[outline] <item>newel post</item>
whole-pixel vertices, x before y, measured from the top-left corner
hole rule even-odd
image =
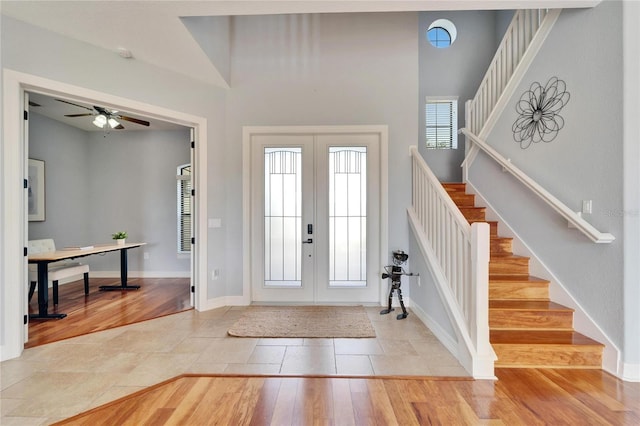
[[[489,284],[490,230],[488,223],[479,222],[471,224],[471,275],[474,298],[473,302],[474,310],[470,329],[477,353],[474,358],[473,373],[474,378],[494,378],[494,363],[496,356],[489,339]]]

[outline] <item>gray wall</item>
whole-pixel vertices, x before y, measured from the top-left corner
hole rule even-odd
[[[90,207],[90,216],[95,223],[90,229],[90,241],[111,242],[111,234],[119,230],[128,231],[128,241],[143,241],[149,243],[145,247],[130,251],[129,269],[153,273],[190,272],[190,261],[188,257],[177,255],[176,204],[177,200],[176,177],[176,166],[190,162],[189,129],[156,131],[112,132],[105,137],[102,132],[90,132],[89,137],[89,152],[91,171],[89,178],[91,189],[87,202]],[[97,269],[119,270],[119,256],[105,256],[90,260]],[[143,260],[143,252],[149,253],[149,260]]]
[[[222,218],[223,228],[210,230],[207,262],[210,276],[210,269],[224,263],[225,255],[225,196],[224,155],[224,139],[225,91],[146,63],[138,60],[124,60],[114,53],[80,41],[74,40],[2,15],[1,51],[3,66],[10,69],[134,100],[205,118],[207,122],[207,141],[200,141],[208,144],[208,204],[207,209],[210,216]],[[223,282],[209,280],[207,288],[208,298],[215,297],[217,288],[224,287]],[[20,43],[12,42],[20,39]]]
[[[500,12],[421,12],[419,16],[418,34],[419,46],[419,151],[437,177],[442,181],[462,181],[460,165],[464,158],[464,138],[460,136],[457,150],[442,150],[426,149],[425,124],[425,96],[458,96],[458,128],[464,127],[464,102],[473,97],[494,54],[504,32],[504,20]],[[411,245],[410,262],[412,272],[420,273],[420,286],[415,285],[416,281],[411,279],[411,300],[425,312],[455,341],[456,337],[433,280],[432,273],[422,257],[413,235],[410,240]],[[446,18],[456,25],[457,37],[455,41],[449,48],[439,49],[432,46],[426,37],[426,31],[433,20]]]
[[[568,229],[565,221],[528,193],[524,187],[505,174],[485,157],[479,156],[471,171],[471,181],[550,269],[617,345],[623,348],[623,242],[625,238],[622,225],[623,207],[622,187],[622,49],[621,26],[621,2],[604,2],[595,8],[583,10],[576,9],[563,11],[559,19],[488,140],[494,148],[575,211],[580,211],[582,200],[593,200],[593,213],[584,217],[600,231],[612,233],[617,239],[610,245],[594,244],[577,231]],[[566,124],[552,143],[532,144],[526,151],[514,142],[511,127],[516,118],[515,104],[533,82],[546,83],[553,75],[565,81],[572,98],[560,113]]]
[[[29,222],[29,239],[53,238],[58,248],[75,245],[85,245],[89,240],[89,222],[87,201],[90,190],[87,179],[90,170],[87,143],[87,132],[45,117],[31,111],[29,123],[29,158],[45,160],[45,207],[45,222]]]
[[[425,120],[425,96],[458,96],[458,128],[464,127],[464,102],[473,97],[495,52],[505,28],[497,28],[499,21],[496,17],[496,12],[488,11],[464,12],[423,12],[419,14],[418,40],[419,44],[419,138],[419,150],[425,160],[434,173],[441,181],[458,182],[462,180],[460,165],[464,158],[464,139],[459,137],[457,150],[444,150],[426,149]],[[457,28],[457,38],[449,48],[437,48],[431,45],[426,37],[427,30],[433,21],[444,18],[451,21]]]
[[[417,141],[418,111],[416,92],[418,84],[417,43],[416,35],[417,13],[398,14],[353,14],[240,17],[233,21],[232,76],[232,89],[228,94],[226,168],[228,191],[227,215],[229,228],[227,272],[241,270],[242,266],[242,147],[242,125],[348,125],[389,124],[389,249],[407,249],[408,239],[406,208],[410,201],[410,167],[408,147]],[[241,279],[229,280],[228,295],[238,295],[242,292]]]
[[[112,242],[111,234],[119,230],[128,231],[130,241],[143,241],[149,243],[144,248],[130,251],[129,270],[167,276],[188,273],[190,269],[189,258],[178,258],[176,243],[176,166],[190,162],[188,129],[171,131],[101,132],[86,132],[32,112],[30,123],[30,157],[46,160],[46,221],[29,223],[29,239],[54,238],[57,247],[106,243]],[[119,271],[119,256],[92,256],[85,259],[93,271]],[[143,252],[149,253],[149,260],[143,260]]]
[[[232,26],[231,91],[221,90],[136,60],[125,61],[111,52],[2,16],[2,65],[8,68],[203,117],[208,121],[208,184],[208,216],[222,218],[222,228],[209,230],[208,269],[221,268],[221,279],[209,282],[208,297],[240,294],[242,286],[242,166],[241,127],[245,125],[328,124],[390,124],[390,250],[409,246],[405,209],[409,202],[409,167],[407,147],[422,140],[424,96],[457,93],[462,101],[471,97],[494,50],[503,19],[491,25],[491,13],[475,12],[455,14],[382,14],[318,15],[293,22],[277,17],[239,17]],[[616,343],[622,342],[622,223],[620,122],[621,112],[621,70],[620,2],[604,2],[594,9],[565,11],[517,92],[521,93],[533,81],[545,81],[554,74],[566,81],[573,98],[563,112],[567,124],[554,142],[521,151],[512,140],[511,127],[516,115],[511,109],[498,124],[489,142],[576,210],[583,198],[594,200],[594,213],[586,220],[618,237],[612,245],[600,246],[588,242],[524,192],[522,188],[480,156],[472,171],[472,180],[559,277]],[[446,60],[428,56],[446,51],[424,53],[426,24],[437,17],[449,17],[458,26],[458,39],[451,51],[456,55]],[[458,158],[440,158],[422,153],[443,180],[459,177]],[[477,59],[472,70],[459,58],[466,39],[470,46],[463,50]],[[305,34],[288,44],[287,34]],[[448,65],[444,70],[427,68],[435,64]],[[423,80],[435,83],[435,87],[424,87]],[[460,80],[450,81],[450,74],[457,74]],[[469,39],[465,31],[475,28]]]

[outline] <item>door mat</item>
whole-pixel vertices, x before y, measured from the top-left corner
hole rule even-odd
[[[299,338],[366,338],[375,337],[375,331],[363,306],[250,306],[243,315],[228,331],[229,335],[239,337]]]

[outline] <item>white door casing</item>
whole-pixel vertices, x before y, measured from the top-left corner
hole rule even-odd
[[[0,246],[0,281],[4,287],[4,298],[0,299],[4,338],[0,345],[0,362],[20,356],[26,337],[24,323],[26,293],[24,284],[27,279],[26,270],[23,266],[23,248],[28,245],[23,231],[26,227],[25,192],[22,184],[27,154],[24,137],[23,124],[24,93],[28,91],[87,103],[107,105],[118,110],[124,110],[151,118],[195,128],[198,143],[195,148],[194,179],[198,203],[194,206],[199,223],[195,224],[196,248],[192,255],[195,268],[193,275],[196,294],[195,308],[199,310],[207,309],[211,304],[207,296],[208,232],[206,220],[207,192],[207,120],[204,118],[109,94],[4,68],[3,73],[3,131],[2,148],[3,152],[1,173],[4,194],[1,205],[3,218],[0,231],[3,236]]]

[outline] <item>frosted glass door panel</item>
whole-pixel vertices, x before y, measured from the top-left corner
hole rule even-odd
[[[366,209],[367,181],[366,165],[367,161],[367,147],[329,147],[329,251],[329,287],[363,287],[367,286],[366,271],[367,247],[366,243],[367,229],[367,213]]]
[[[269,132],[259,127],[251,138],[251,246],[251,281],[252,302],[297,303],[378,303],[381,299],[381,279],[378,273],[380,262],[380,134],[356,131],[319,133],[294,132],[290,133]]]
[[[302,287],[301,269],[302,223],[301,166],[302,152],[301,148],[264,148],[264,155],[264,255],[264,285],[268,287]]]

